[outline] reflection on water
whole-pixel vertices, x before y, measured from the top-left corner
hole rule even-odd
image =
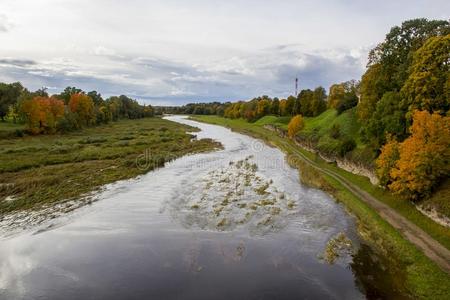
[[[357,247],[359,242],[355,234],[354,222],[339,205],[323,192],[300,185],[297,171],[288,167],[280,150],[267,147],[250,138],[217,126],[202,124],[175,116],[170,119],[199,127],[203,130],[197,134],[198,138],[211,137],[220,141],[226,148],[217,152],[187,156],[176,160],[162,168],[133,180],[113,184],[99,196],[101,200],[72,214],[46,223],[54,226],[47,230],[40,228],[0,241],[0,299],[85,299],[274,299],[288,299],[309,298],[353,299],[364,298],[367,283],[357,278],[365,264],[358,264],[358,255],[353,263],[351,256],[342,257],[332,266],[317,258],[324,250],[328,240],[340,232],[345,232]],[[289,213],[280,214],[284,225],[274,230],[265,230],[252,235],[251,221],[223,229],[214,226],[201,226],[195,222],[186,227],[186,217],[198,208],[192,205],[204,197],[205,209],[214,204],[213,197],[225,197],[229,192],[219,190],[227,185],[215,185],[217,180],[213,178],[210,187],[215,188],[215,194],[204,193],[205,185],[217,170],[227,170],[231,164],[250,156],[257,167],[254,174],[264,182],[271,182],[268,189]],[[257,196],[266,195],[261,190],[251,195],[244,189],[246,177],[244,173],[243,191],[233,208],[225,210],[230,218],[235,220],[244,201],[260,201]],[[272,211],[273,203],[265,202],[260,214]],[[283,199],[292,201],[292,205],[283,204]]]

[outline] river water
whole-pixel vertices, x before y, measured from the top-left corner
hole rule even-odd
[[[275,148],[271,148],[250,137],[235,133],[223,127],[195,122],[180,116],[172,116],[167,119],[199,127],[196,138],[212,138],[221,142],[225,149],[209,153],[190,155],[172,161],[164,167],[132,180],[118,182],[109,186],[98,196],[99,200],[70,214],[49,221],[43,225],[0,241],[0,299],[7,299],[358,299],[367,297],[369,288],[358,277],[361,272],[355,269],[354,254],[343,250],[333,264],[327,263],[323,256],[328,241],[342,232],[352,241],[352,253],[360,252],[361,246],[355,231],[355,221],[327,193],[300,185],[298,171],[289,167],[282,152]]]

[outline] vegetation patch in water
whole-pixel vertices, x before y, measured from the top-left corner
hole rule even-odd
[[[252,160],[252,155],[241,160],[229,162],[225,167],[211,171],[206,175],[201,186],[186,198],[180,199],[180,202],[175,204],[177,215],[186,226],[198,226],[204,229],[224,231],[233,230],[238,226],[247,225],[251,233],[261,234],[282,229],[286,224],[286,216],[294,213],[295,202],[287,197],[285,193],[279,191],[274,185],[273,181],[269,179],[263,179],[261,175],[257,173],[258,167]]]
[[[324,252],[322,256],[324,261],[330,264],[334,264],[339,257],[350,254],[352,251],[352,243],[350,239],[341,231],[338,235],[330,239],[327,244]]]

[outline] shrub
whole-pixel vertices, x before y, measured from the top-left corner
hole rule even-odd
[[[330,132],[330,137],[335,138],[333,139],[338,139],[340,136],[340,126],[339,124],[335,124],[331,127]]]
[[[342,156],[343,156],[349,152],[356,148],[356,143],[353,138],[345,137],[347,138],[343,139],[339,147],[339,155]]]
[[[304,123],[302,115],[296,115],[296,116],[292,118],[288,125],[288,136],[292,138],[293,137],[301,130],[303,129],[304,125]]]

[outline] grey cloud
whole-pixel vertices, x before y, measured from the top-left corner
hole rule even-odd
[[[27,59],[10,59],[6,58],[4,59],[0,59],[0,64],[3,65],[15,66],[20,67],[24,67],[32,65],[35,65],[36,63],[35,61]]]

